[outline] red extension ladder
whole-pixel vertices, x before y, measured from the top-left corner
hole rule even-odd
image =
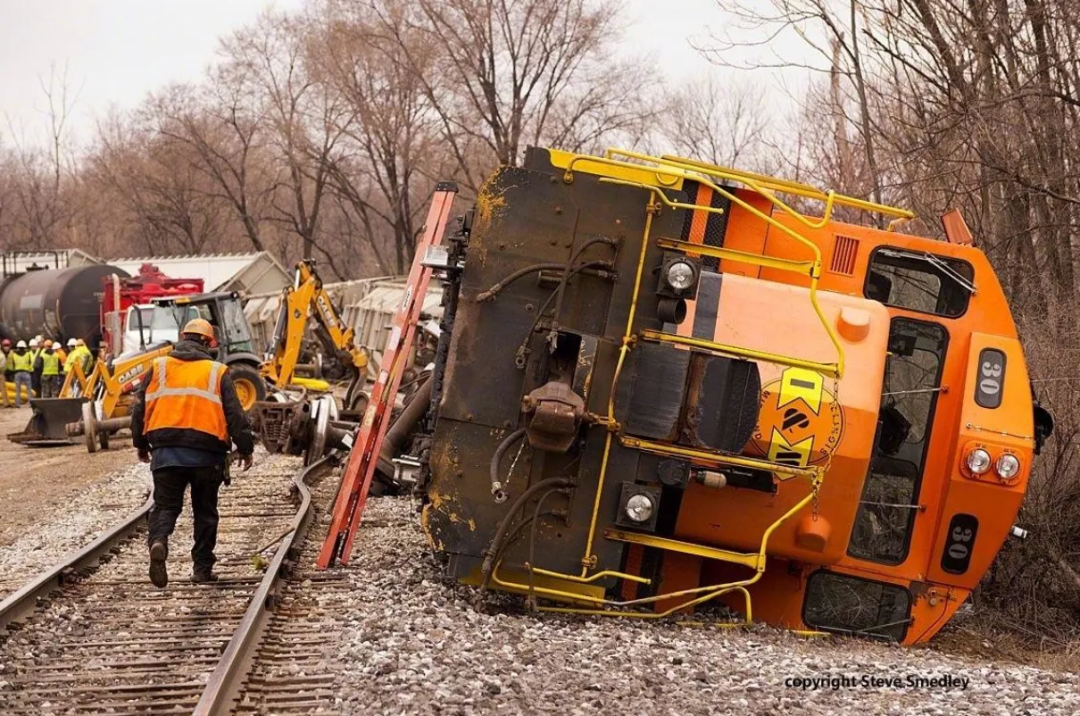
[[[430,247],[440,245],[446,229],[457,188],[453,182],[440,182],[436,187],[410,272],[406,292],[395,316],[389,342],[383,356],[382,366],[373,388],[371,397],[354,442],[334,507],[330,529],[317,561],[318,568],[327,568],[337,562],[347,565],[365,505],[402,376],[408,364],[417,324],[433,269],[423,265]]]

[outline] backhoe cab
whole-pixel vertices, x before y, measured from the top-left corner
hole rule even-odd
[[[256,401],[265,400],[267,393],[267,386],[260,374],[261,359],[254,353],[250,331],[239,294],[235,292],[219,292],[157,299],[153,302],[158,310],[165,309],[171,312],[178,331],[190,320],[200,318],[207,320],[214,328],[218,344],[216,360],[228,366],[239,399],[245,411],[250,409]]]

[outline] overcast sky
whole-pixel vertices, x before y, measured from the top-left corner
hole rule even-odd
[[[76,136],[85,138],[92,132],[94,119],[114,104],[122,109],[134,106],[147,92],[172,81],[197,80],[214,57],[221,36],[254,20],[269,5],[284,9],[301,8],[303,0],[55,0],[0,0],[0,137],[8,134],[9,123],[32,139],[42,130],[46,103],[40,85],[49,79],[51,66],[60,74],[67,68],[69,88],[78,95],[72,120]],[[674,80],[707,70],[707,63],[690,47],[690,38],[706,39],[709,26],[716,27],[722,19],[717,0],[624,0],[627,8],[627,49],[651,54]]]

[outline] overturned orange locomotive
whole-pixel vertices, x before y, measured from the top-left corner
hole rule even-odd
[[[687,160],[612,150],[602,157],[531,148],[522,167],[497,170],[448,242],[446,317],[431,388],[434,412],[423,448],[424,529],[454,578],[524,595],[543,610],[654,617],[721,602],[746,617],[792,628],[854,633],[915,644],[936,634],[975,587],[1012,530],[1037,450],[1052,428],[1050,417],[1034,405],[1021,346],[998,278],[956,214],[946,220],[947,243],[832,220],[833,209],[843,205],[902,222],[910,213],[798,184]],[[794,208],[822,201],[820,218]]]

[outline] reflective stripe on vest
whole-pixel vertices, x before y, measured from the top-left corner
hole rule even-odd
[[[54,376],[60,374],[60,360],[58,355],[53,352],[46,351],[41,354],[41,358],[43,362],[43,366],[42,375],[47,376]]]
[[[213,436],[226,443],[230,440],[221,398],[221,383],[225,369],[224,365],[210,360],[182,361],[169,356],[154,360],[154,374],[146,394],[146,413],[145,432],[168,428],[196,430]]]
[[[24,353],[21,355],[13,352],[12,357],[15,371],[22,372],[28,372],[32,371],[33,365],[32,359],[29,353]]]

